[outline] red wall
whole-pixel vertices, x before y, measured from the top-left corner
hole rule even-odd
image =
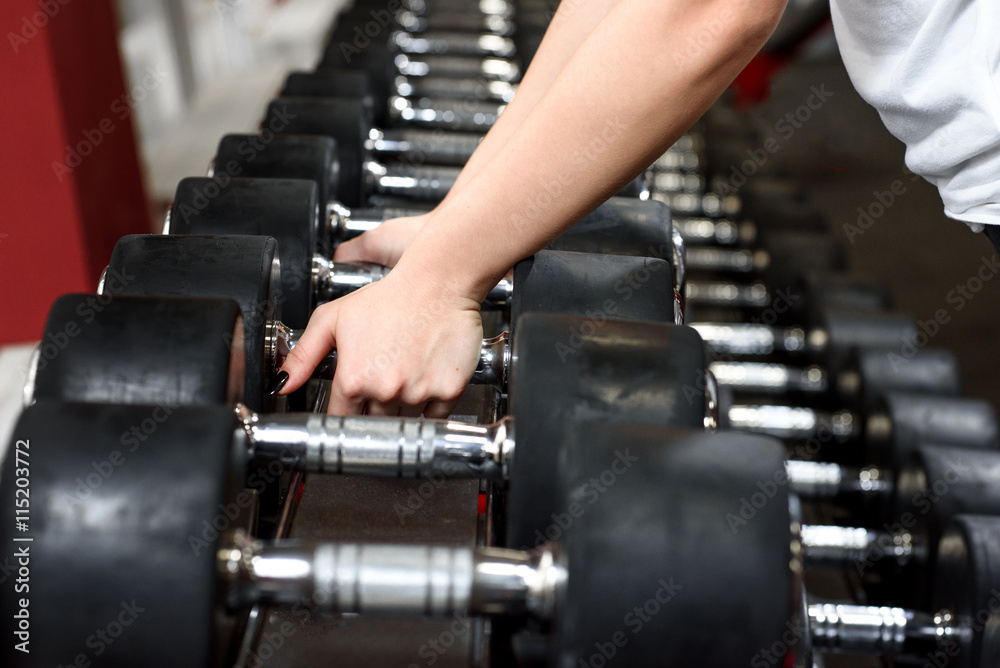
[[[117,28],[111,0],[5,0],[0,3],[0,77],[3,98],[0,107],[0,239],[0,344],[38,339],[51,302],[62,293],[74,291],[93,292],[118,236],[148,231],[148,215],[136,147],[117,44]],[[79,164],[66,152],[69,145],[80,154]]]

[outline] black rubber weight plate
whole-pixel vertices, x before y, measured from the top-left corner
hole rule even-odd
[[[705,414],[704,389],[705,352],[700,337],[690,328],[671,325],[615,321],[599,324],[582,317],[532,314],[522,317],[514,342],[514,364],[510,381],[509,408],[516,421],[516,449],[507,499],[507,546],[515,548],[533,547],[548,538],[543,531],[552,523],[551,513],[557,501],[552,483],[557,471],[557,445],[566,427],[581,420],[598,419],[626,423],[645,423],[702,429]]]
[[[16,592],[11,579],[0,590],[4,641],[0,654],[4,666],[84,665],[80,658],[102,666],[208,667],[219,629],[216,623],[216,540],[204,531],[231,501],[243,463],[234,458],[232,410],[223,407],[180,409],[148,430],[142,440],[125,438],[132,428],[152,419],[156,407],[40,402],[24,411],[17,425],[2,476],[0,509],[8,519],[0,530],[5,555],[26,547],[31,591]],[[14,522],[19,468],[30,467],[30,511],[27,531],[18,531]],[[21,597],[29,600],[30,656],[13,648]],[[18,463],[17,452],[24,453],[27,464]],[[30,536],[31,543],[12,542]]]
[[[316,186],[313,181],[288,179],[229,179],[222,187],[209,178],[188,178],[181,181],[177,189],[171,217],[171,235],[257,235],[274,238],[277,242],[281,268],[282,314],[284,323],[295,328],[305,328],[313,307],[312,268],[313,257],[319,250],[317,241],[322,224]]]
[[[50,311],[42,341],[35,382],[35,400],[54,399],[66,401],[161,405],[165,406],[217,404],[230,405],[243,400],[244,376],[243,322],[239,305],[233,300],[191,298],[104,296],[89,294],[61,296]]]
[[[610,665],[635,666],[746,666],[781,637],[792,609],[791,544],[789,501],[784,468],[784,448],[771,438],[734,433],[674,430],[669,428],[582,423],[573,426],[565,436],[560,478],[564,483],[566,514],[573,519],[562,539],[568,580],[557,623],[557,666]],[[613,466],[627,458],[631,467]]]
[[[193,296],[234,299],[241,305],[245,329],[246,377],[245,402],[253,410],[263,410],[265,380],[270,370],[265,368],[264,350],[266,325],[269,319],[281,318],[280,275],[276,261],[277,243],[273,238],[249,236],[188,236],[130,235],[119,240],[112,254],[110,269],[122,276],[121,284],[108,288],[112,294],[167,296]]]

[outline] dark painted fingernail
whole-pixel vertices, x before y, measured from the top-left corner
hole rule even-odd
[[[281,391],[289,379],[289,375],[287,371],[280,371],[267,387],[266,392],[270,395],[275,395]]]

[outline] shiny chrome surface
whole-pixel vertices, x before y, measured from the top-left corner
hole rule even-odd
[[[358,262],[347,263],[343,262],[334,262],[320,256],[314,256],[312,264],[312,275],[314,299],[317,304],[334,300],[344,296],[387,276],[390,270],[388,267],[372,263]]]
[[[778,351],[797,352],[804,351],[806,347],[806,334],[801,328],[795,327],[780,329],[758,324],[718,323],[695,323],[691,325],[698,331],[710,351],[714,353],[725,353],[741,355],[768,355]]]
[[[718,281],[687,281],[686,297],[689,302],[699,304],[716,306],[762,308],[767,306],[770,301],[770,296],[763,282],[755,282],[748,284],[740,284]]]
[[[706,413],[704,419],[704,426],[706,430],[713,431],[717,430],[720,426],[719,399],[719,385],[717,379],[710,369],[705,372],[705,401]]]
[[[492,289],[488,295],[484,305],[493,308],[509,308],[513,295],[513,280],[504,278]]]
[[[107,277],[110,267],[106,266],[102,271],[99,279],[96,291],[96,295],[105,295],[106,281]]]
[[[812,499],[833,497],[840,493],[845,476],[845,469],[840,465],[835,463],[792,460],[787,460],[786,465],[790,489],[797,494]]]
[[[402,76],[415,77],[438,76],[465,79],[483,78],[487,80],[514,83],[520,80],[521,72],[520,67],[515,61],[497,58],[481,58],[440,55],[413,55],[399,54],[393,59],[397,70]]]
[[[863,528],[820,525],[803,527],[803,537],[808,563],[816,565],[830,565],[834,567],[852,566],[882,559],[892,559],[903,564],[918,554],[912,534],[903,531],[890,534]]]
[[[516,48],[513,39],[493,34],[480,34],[429,30],[415,35],[404,31],[395,31],[390,36],[390,42],[404,54],[441,54],[486,57],[509,58],[515,56]]]
[[[709,367],[719,380],[720,385],[747,392],[773,394],[781,394],[791,391],[795,391],[813,394],[824,392],[828,389],[828,380],[826,372],[819,367],[795,368],[780,364],[745,362],[712,362]]]
[[[479,362],[471,380],[472,384],[482,384],[491,385],[503,391],[506,387],[511,361],[511,347],[509,343],[509,333],[504,332],[495,337],[483,340]]]
[[[673,289],[674,295],[674,324],[683,325],[685,321],[685,314],[686,304],[685,300],[687,281],[686,275],[687,271],[687,253],[686,244],[683,236],[676,227],[672,226],[671,232],[672,252]]]
[[[974,633],[969,620],[957,620],[946,609],[932,614],[895,607],[886,607],[828,604],[810,604],[808,608],[811,635],[815,649],[827,652],[854,654],[878,654],[896,657],[903,655],[923,660],[940,652],[942,656],[955,656],[955,648],[968,647]]]
[[[41,357],[41,342],[32,351],[29,358],[26,373],[25,382],[22,388],[22,406],[27,407],[35,404],[35,391],[38,368]]]
[[[422,199],[438,200],[443,198],[453,185],[461,170],[457,167],[443,167],[395,165],[388,166],[368,160],[364,167],[365,179],[369,189],[381,194],[411,196]]]
[[[729,408],[728,413],[729,426],[734,429],[767,434],[787,440],[804,440],[825,432],[839,440],[855,435],[855,418],[849,411],[840,411],[833,413],[827,413],[809,408],[769,405],[734,405]]]
[[[251,456],[258,461],[279,460],[289,469],[313,473],[418,478],[437,476],[464,478],[484,478],[500,483],[507,481],[510,460],[514,452],[513,423],[507,418],[490,425],[479,425],[453,421],[375,416],[347,416],[276,414],[255,414],[241,407],[237,412],[247,436]]]
[[[517,89],[517,84],[503,81],[486,81],[479,79],[458,79],[447,77],[435,77],[431,76],[412,78],[400,75],[394,79],[393,88],[396,94],[403,97],[442,99],[471,99],[504,103],[512,101]]]
[[[725,246],[734,245],[746,245],[752,243],[756,237],[756,229],[751,222],[738,224],[728,219],[713,219],[701,217],[686,217],[680,216],[674,218],[674,224],[684,237],[687,242],[692,245],[716,244]]]
[[[389,113],[391,118],[416,125],[437,128],[447,128],[485,132],[495,123],[505,106],[494,102],[473,100],[439,100],[417,99],[395,96],[389,100]]]
[[[688,250],[688,266],[691,270],[711,272],[740,273],[749,273],[762,271],[767,268],[770,260],[767,251],[741,249],[737,250],[721,248],[710,246],[697,246]]]
[[[479,614],[519,614],[526,612],[545,619],[552,615],[556,594],[566,579],[552,552],[544,549],[533,553],[497,548],[441,547],[417,545],[338,543],[268,545],[251,539],[241,531],[235,532],[230,543],[218,551],[218,569],[228,586],[227,604],[235,608],[259,603],[288,606],[303,601],[315,603],[326,614],[365,613],[443,617],[454,613]]]

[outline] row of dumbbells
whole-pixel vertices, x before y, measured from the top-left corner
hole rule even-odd
[[[518,327],[513,354],[500,342],[484,343],[482,378],[510,387],[510,419],[478,430],[459,423],[404,423],[361,418],[354,419],[274,417],[240,410],[234,423],[231,411],[220,411],[214,420],[205,414],[184,421],[201,432],[161,436],[163,444],[185,443],[202,448],[202,457],[215,453],[214,465],[200,465],[206,477],[218,481],[209,493],[211,500],[190,514],[195,521],[219,499],[219,488],[246,463],[218,460],[219,447],[205,447],[207,423],[218,424],[220,433],[228,430],[230,447],[234,430],[242,441],[240,456],[252,455],[256,461],[283,460],[312,472],[403,475],[427,475],[433,471],[489,477],[508,485],[506,546],[534,546],[556,518],[588,495],[588,489],[580,486],[588,471],[599,474],[613,465],[623,443],[649,457],[650,467],[632,489],[610,488],[590,522],[579,523],[566,533],[564,546],[552,543],[534,555],[515,551],[324,545],[309,551],[297,546],[264,546],[234,535],[217,563],[228,576],[231,606],[238,608],[254,601],[285,603],[305,597],[322,603],[330,611],[373,611],[447,614],[451,610],[467,607],[472,612],[521,614],[527,612],[553,625],[558,652],[587,659],[606,646],[603,633],[624,657],[626,650],[636,662],[651,663],[665,651],[677,656],[679,664],[694,659],[696,644],[690,644],[690,634],[711,628],[717,637],[727,637],[722,615],[757,617],[762,607],[772,615],[734,644],[707,654],[703,646],[697,656],[699,661],[727,665],[747,650],[759,651],[781,636],[796,586],[787,568],[798,563],[796,549],[809,541],[810,527],[799,536],[792,535],[786,482],[759,518],[742,519],[753,531],[733,530],[731,519],[714,537],[690,534],[690,517],[705,517],[707,509],[723,507],[730,500],[738,520],[742,498],[751,499],[763,489],[759,484],[787,474],[801,492],[818,482],[816,471],[805,465],[790,466],[784,475],[780,455],[775,457],[773,445],[765,440],[736,435],[716,436],[615,425],[622,421],[661,424],[663,428],[697,430],[713,413],[703,396],[712,383],[704,373],[706,359],[689,330],[653,323],[671,322],[678,317],[681,269],[673,254],[677,246],[669,222],[660,230],[659,247],[672,249],[658,258],[662,271],[650,270],[649,261],[616,260],[621,256],[579,256],[576,251],[550,251],[564,256],[541,254],[518,268],[511,291],[515,300],[520,296],[519,313],[536,314],[509,318]],[[104,324],[73,337],[74,346],[49,359],[41,348],[32,393],[37,402],[23,420],[28,425],[18,434],[50,433],[52,442],[75,438],[74,447],[79,447],[79,435],[94,433],[93,448],[108,450],[109,442],[96,437],[99,424],[115,424],[106,431],[117,438],[151,414],[149,407],[129,409],[124,407],[83,408],[49,403],[52,399],[116,403],[135,398],[146,404],[181,405],[181,397],[163,398],[142,397],[139,388],[149,389],[149,379],[163,380],[154,384],[162,392],[184,388],[191,403],[227,403],[243,392],[246,399],[256,393],[264,406],[262,383],[284,350],[294,343],[295,335],[276,321],[273,302],[287,306],[291,285],[286,286],[285,267],[290,264],[293,278],[298,271],[299,284],[309,286],[316,264],[315,253],[300,265],[286,261],[286,249],[295,243],[281,236],[276,245],[267,241],[249,249],[239,239],[215,237],[205,241],[177,236],[178,242],[158,237],[138,237],[124,240],[117,248],[104,284],[105,296],[69,297],[54,310],[46,339],[57,340],[83,311],[93,310]],[[692,591],[702,591],[691,598],[719,598],[718,607],[706,606],[704,600],[670,609],[670,617],[656,617],[664,633],[649,632],[646,642],[633,642],[628,650],[619,647],[616,632],[622,625],[620,613],[614,626],[614,601],[643,601],[654,593],[658,604],[683,600],[683,578],[668,579],[674,573],[683,574]],[[894,642],[909,632],[918,640],[931,630],[947,640],[964,638],[965,628],[949,619],[934,625],[919,617],[903,617],[879,618],[877,627],[857,618],[845,627],[848,637],[861,630],[892,629]],[[242,303],[218,321],[206,314],[226,311],[218,305],[187,300],[131,299],[110,295],[142,293],[151,294],[192,294],[236,297]],[[819,333],[803,337],[802,351],[811,354],[852,350],[853,344],[827,323],[825,340]],[[592,405],[596,394],[616,398],[607,404],[604,419],[613,423],[583,428],[573,426],[574,405]],[[650,321],[642,325],[611,322],[611,313],[602,320],[593,316],[614,295],[628,307],[627,319]],[[579,363],[552,370],[551,350],[570,343],[567,335],[575,330],[581,343],[567,354]],[[146,485],[156,499],[155,482],[173,471],[159,461],[142,477],[138,474],[121,484]],[[810,611],[816,631],[829,643],[843,640],[830,629],[831,612],[816,607]],[[625,262],[616,273],[602,275],[603,291],[590,292],[579,278],[592,275],[587,267],[604,267]],[[620,399],[625,389],[635,390],[638,377],[655,369],[648,393],[633,407]],[[583,311],[583,318],[573,319],[558,315],[537,315],[537,311],[567,310],[566,297],[585,292],[591,301],[569,305]],[[211,322],[222,328],[192,348],[191,322]],[[137,543],[148,547],[177,528],[149,527],[149,533],[132,534]],[[731,329],[729,333],[717,332],[715,346],[736,345],[738,327],[723,322],[712,326]],[[244,340],[244,378],[239,378],[232,346],[211,344]],[[201,270],[209,265],[218,271],[218,283],[228,278],[231,292],[221,295]],[[637,597],[646,577],[663,568],[665,584]],[[624,300],[614,290],[625,278],[635,292],[650,297]],[[749,551],[738,554],[741,564],[734,564],[733,535],[744,535]],[[563,268],[567,258],[574,262],[561,280],[545,269],[545,257],[552,257],[549,267]],[[616,378],[594,378],[592,368],[597,362],[616,370]],[[632,518],[638,508],[649,512],[623,535],[622,518]],[[293,573],[275,567],[290,562],[315,564],[315,568]],[[109,598],[135,584],[126,578],[110,583]],[[388,586],[384,578],[387,569],[406,569],[406,576]],[[172,233],[179,231],[182,210],[176,201],[170,220]],[[173,660],[198,660],[200,644],[193,641],[190,655],[178,656],[174,647]],[[185,448],[163,445],[186,458],[192,470],[199,465]],[[154,370],[149,351],[160,351],[167,368]],[[976,526],[968,535],[969,544],[979,545],[978,524],[966,522],[958,526]],[[322,216],[313,215],[308,229],[317,234],[323,226]],[[78,347],[92,332],[99,348],[90,350]],[[190,590],[176,592],[187,606],[195,603]],[[274,276],[274,253],[281,254],[281,278]],[[187,308],[186,317],[165,317],[172,308]],[[717,597],[707,594],[706,573],[712,576]],[[37,431],[42,424],[66,431],[59,434]],[[233,203],[246,203],[253,188],[234,198]],[[206,563],[200,562],[201,583],[208,586]],[[514,457],[513,421],[521,444]],[[151,573],[136,566],[136,577],[149,578]],[[782,591],[786,596],[779,606],[766,606],[765,602],[779,600]],[[648,545],[637,545],[636,535],[649,536]],[[554,486],[551,479],[553,472],[567,479]],[[669,634],[677,646],[664,645],[663,634]],[[208,383],[204,369],[214,369],[215,378]],[[156,324],[140,333],[135,323]],[[65,478],[64,469],[56,468],[55,479]],[[723,560],[705,565],[706,555]],[[97,425],[86,422],[95,415],[102,416]],[[638,343],[620,351],[622,341]],[[206,196],[210,202],[221,201],[219,195]],[[528,299],[532,286],[540,297]],[[120,320],[102,320],[116,312]],[[210,352],[216,357],[214,362],[204,359]],[[586,334],[589,329],[599,330],[600,335]],[[206,393],[194,400],[195,390]],[[629,465],[627,457],[616,469]],[[77,394],[84,387],[92,394]],[[679,470],[686,482],[677,481]],[[210,551],[213,561],[220,551]],[[322,201],[313,194],[308,201]],[[166,609],[174,607],[162,598]],[[563,407],[552,402],[570,402]],[[173,415],[188,412],[178,408]],[[887,645],[886,650],[904,649]],[[898,430],[882,434],[896,436]],[[257,230],[239,229],[244,234]],[[229,255],[230,246],[239,249]],[[566,443],[554,449],[552,443]]]

